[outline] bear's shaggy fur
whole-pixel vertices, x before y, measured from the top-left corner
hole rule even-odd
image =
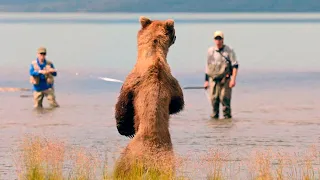
[[[169,129],[169,115],[179,113],[184,107],[184,99],[182,90],[177,80],[172,75],[166,58],[169,48],[175,41],[175,34],[174,21],[170,19],[164,21],[156,20],[151,20],[145,17],[140,17],[141,28],[138,33],[137,37],[138,43],[138,54],[137,61],[133,69],[126,79],[121,89],[115,109],[115,115],[118,132],[122,135],[133,138],[122,154],[117,164],[118,168],[116,168],[117,173],[124,173],[128,171],[132,168],[132,162],[136,160],[146,160],[149,164],[146,166],[164,167],[164,162],[171,170],[174,168],[173,161],[173,155],[172,144]]]

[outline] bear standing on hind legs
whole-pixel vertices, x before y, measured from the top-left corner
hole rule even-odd
[[[120,159],[117,163],[115,172],[116,176],[124,175],[132,169],[137,160],[142,163],[144,169],[153,168],[157,169],[164,168],[170,168],[163,171],[174,170],[174,157],[172,144],[169,129],[169,118],[171,114],[175,114],[184,109],[184,99],[182,90],[177,80],[172,76],[170,68],[167,62],[167,54],[170,46],[174,44],[176,38],[174,26],[174,21],[170,19],[164,21],[156,20],[151,20],[145,17],[140,17],[141,28],[138,33],[137,37],[138,45],[138,55],[136,63],[133,69],[125,80],[121,89],[115,108],[115,115],[118,132],[122,135],[132,138],[132,139],[121,155]]]

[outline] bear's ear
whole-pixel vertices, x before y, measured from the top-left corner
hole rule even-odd
[[[173,19],[169,19],[165,21],[166,27],[169,29],[173,29],[174,27],[174,20]]]
[[[151,24],[151,20],[149,18],[142,16],[141,16],[139,20],[141,25],[142,25],[142,28],[144,28],[150,24]]]

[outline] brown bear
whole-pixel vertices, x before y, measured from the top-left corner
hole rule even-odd
[[[160,20],[151,20],[145,17],[140,17],[141,28],[138,32],[137,37],[138,55],[136,63],[133,69],[126,78],[122,86],[115,108],[115,116],[118,132],[122,135],[133,138],[125,149],[116,165],[116,176],[122,175],[127,173],[132,169],[133,161],[143,162],[143,168],[153,167],[155,168],[166,167],[170,170],[174,170],[173,151],[171,139],[169,131],[169,116],[178,113],[184,109],[184,99],[182,90],[177,80],[172,76],[170,68],[167,61],[167,54],[170,46],[174,44],[176,38],[174,24],[174,20],[170,19],[162,21]]]

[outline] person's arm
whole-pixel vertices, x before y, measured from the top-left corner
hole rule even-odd
[[[235,85],[236,79],[238,71],[239,65],[236,55],[233,49],[231,49],[230,57],[232,69],[232,73],[230,85],[232,87],[236,86]]]
[[[205,81],[208,82],[209,81],[209,77],[207,73],[205,73]]]
[[[38,70],[37,72],[34,68],[33,64],[31,64],[29,70],[30,75],[33,76],[39,76],[40,74]]]
[[[209,80],[208,71],[208,64],[210,56],[210,52],[208,49],[207,56],[207,60],[205,66],[205,80],[204,87],[207,88],[209,84],[208,85]]]
[[[236,80],[238,70],[238,68],[234,67],[232,69],[232,73],[231,80],[232,78],[235,82]]]
[[[51,67],[50,72],[53,76],[57,76],[57,72],[53,64],[51,64]]]
[[[205,82],[208,82],[209,81],[208,70],[208,65],[206,62],[205,69]]]

